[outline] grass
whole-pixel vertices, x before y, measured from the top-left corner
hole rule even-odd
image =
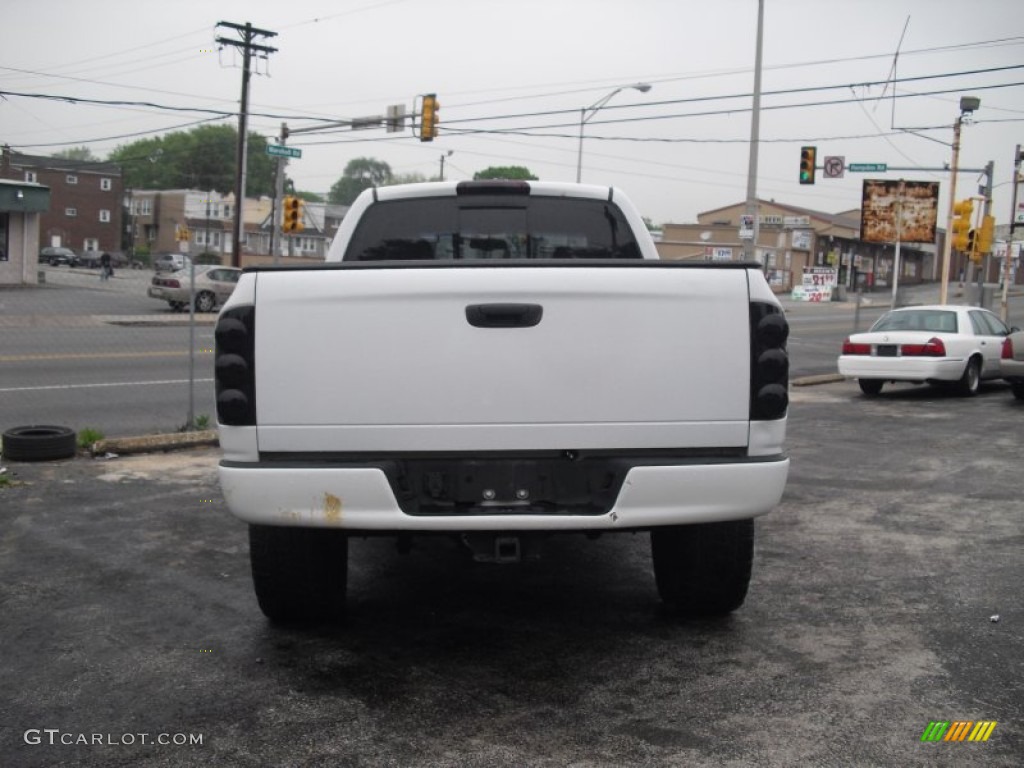
[[[95,443],[105,438],[105,434],[95,428],[84,428],[78,432],[78,445],[81,450],[90,450]]]

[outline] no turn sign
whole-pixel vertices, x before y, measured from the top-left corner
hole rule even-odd
[[[823,168],[825,177],[832,178],[843,178],[845,169],[845,157],[841,156],[825,156]]]

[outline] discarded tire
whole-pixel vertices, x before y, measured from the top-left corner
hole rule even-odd
[[[11,428],[5,431],[2,436],[2,454],[5,460],[26,462],[35,461],[46,461],[73,457],[76,452],[76,433],[68,427],[44,425],[34,425]]]

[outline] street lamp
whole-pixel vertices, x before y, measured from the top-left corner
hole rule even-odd
[[[652,85],[648,83],[636,83],[634,84],[617,87],[601,99],[588,107],[581,109],[578,155],[577,171],[576,178],[578,184],[581,180],[582,156],[584,133],[584,127],[587,122],[594,117],[599,110],[603,107],[616,95],[623,90],[634,89],[644,94],[652,89]]]
[[[948,296],[948,283],[950,274],[951,242],[958,168],[961,139],[961,128],[964,119],[980,108],[980,98],[969,96],[963,96],[960,100],[960,113],[954,124],[950,178],[949,201],[946,235],[944,239],[942,253],[942,271],[940,287],[940,304],[946,305]]]

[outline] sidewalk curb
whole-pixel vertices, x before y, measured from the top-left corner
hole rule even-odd
[[[846,380],[846,377],[837,373],[832,374],[824,374],[807,376],[791,380],[790,385],[794,387],[801,387],[822,384],[842,382]]]
[[[151,436],[116,438],[106,439],[98,441],[92,446],[91,451],[93,455],[102,455],[108,453],[114,453],[120,455],[166,451],[199,447],[217,447],[219,443],[216,430],[205,430],[201,431],[153,435]]]

